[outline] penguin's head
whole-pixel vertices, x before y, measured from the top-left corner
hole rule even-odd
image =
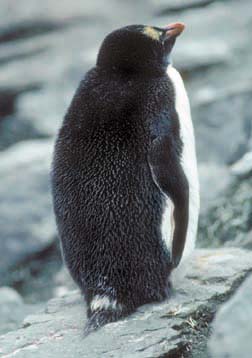
[[[99,51],[97,61],[97,66],[109,70],[130,73],[140,73],[159,74],[165,71],[169,62],[170,54],[177,37],[181,34],[185,27],[183,23],[172,23],[163,28],[140,25],[133,25],[124,27],[110,33],[104,40]]]

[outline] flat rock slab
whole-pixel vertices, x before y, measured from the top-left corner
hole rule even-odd
[[[40,306],[37,304],[31,305],[25,304],[21,296],[13,289],[9,287],[0,287],[0,335],[10,331],[18,328],[25,317],[30,314],[37,312]]]
[[[174,294],[171,299],[163,303],[143,306],[133,315],[124,320],[107,325],[84,339],[82,334],[85,321],[85,309],[78,291],[72,292],[64,297],[51,300],[44,311],[38,314],[27,317],[20,329],[0,337],[0,353],[2,358],[44,358],[59,357],[64,358],[107,357],[140,358],[170,356],[174,354],[182,354],[191,350],[194,336],[201,333],[201,327],[211,321],[219,303],[225,301],[248,273],[252,271],[252,252],[238,249],[221,249],[219,250],[196,250],[193,257],[188,265],[186,277],[174,282]]]

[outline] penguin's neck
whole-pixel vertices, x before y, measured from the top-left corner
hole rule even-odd
[[[96,69],[100,72],[106,73],[110,75],[115,74],[119,76],[145,77],[152,78],[164,76],[166,75],[167,68],[167,64],[156,64],[145,62],[147,63],[131,63],[117,62],[119,63],[111,62],[107,63],[97,62]]]

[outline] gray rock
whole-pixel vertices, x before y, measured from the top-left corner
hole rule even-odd
[[[224,244],[228,245],[232,245],[232,241],[240,243],[241,247],[248,247],[249,243],[249,239],[248,236],[252,229],[252,179],[251,177],[246,180],[236,181],[230,184],[227,189],[222,192],[215,200],[211,206],[201,217],[199,224],[198,243],[204,247],[211,246],[219,246]]]
[[[251,341],[252,333],[252,276],[249,276],[232,298],[227,303],[223,304],[217,314],[213,324],[213,333],[209,343],[210,352],[214,358],[221,358],[225,357],[230,358],[250,358],[252,350],[252,339]]]
[[[192,84],[194,89],[194,83],[197,83],[196,90],[209,83],[214,75],[212,72],[207,73],[206,70],[212,69],[223,68],[223,65],[229,64],[232,57],[232,43],[225,40],[225,34],[222,36],[215,36],[221,26],[222,20],[220,16],[221,10],[216,6],[206,9],[199,9],[192,11],[171,15],[167,19],[167,16],[159,17],[154,20],[157,25],[162,26],[171,22],[181,21],[185,23],[186,29],[180,39],[177,41],[176,46],[173,52],[173,62],[175,66],[184,76],[187,83],[189,83],[189,91]],[[173,6],[174,2],[166,2],[166,4]],[[203,77],[197,76],[204,73]]]
[[[174,282],[175,293],[171,299],[166,302],[141,307],[135,314],[121,321],[107,325],[83,340],[82,331],[86,320],[82,300],[78,292],[73,292],[61,298],[51,300],[43,313],[29,316],[24,320],[23,328],[0,337],[0,345],[3,358],[8,358],[12,357],[21,358],[45,357],[49,358],[59,356],[63,358],[106,357],[136,357],[140,358],[168,356],[181,356],[189,353],[202,337],[202,332],[208,332],[208,325],[212,318],[219,303],[228,298],[238,284],[243,280],[247,273],[252,270],[252,252],[236,249],[226,249],[221,250],[197,250],[188,266],[186,276],[178,281]]]
[[[39,302],[45,302],[64,290],[68,289],[68,280],[61,284],[57,282],[55,277],[62,266],[62,261],[58,239],[48,248],[40,253],[40,251],[30,257],[28,255],[23,262],[12,268],[4,275],[5,282],[10,286],[17,288],[19,292],[27,303],[33,304]],[[63,288],[59,287],[63,285]]]
[[[225,243],[225,247],[237,247],[252,250],[252,230],[251,230],[245,234],[244,233],[236,235],[238,236],[232,240]]]
[[[226,190],[232,182],[231,178],[231,174],[229,168],[225,166],[218,164],[213,163],[215,162],[203,162],[198,165],[200,184],[200,199],[201,215],[207,215],[208,211],[215,203],[217,198],[219,198]]]
[[[0,287],[0,335],[10,331],[18,328],[22,322],[25,317],[29,314],[35,313],[39,309],[38,305],[26,305],[23,301],[21,296],[13,289],[9,287]]]
[[[87,3],[75,1],[70,4],[66,2],[59,7],[57,3],[48,0],[34,5],[34,1],[21,0],[13,2],[11,8],[8,0],[4,0],[1,13],[0,42],[1,51],[0,60],[1,65],[0,77],[1,89],[15,89],[19,87],[30,87],[35,85],[39,87],[39,91],[28,92],[18,96],[15,102],[17,120],[27,121],[29,128],[33,128],[35,137],[54,135],[60,123],[77,85],[83,75],[94,63],[98,48],[105,34],[117,27],[130,23],[140,22],[161,25],[178,20],[177,14],[160,18],[153,17],[158,9],[162,7],[162,0],[138,1],[124,1],[113,0],[108,3],[104,0],[96,0]],[[210,87],[215,91],[220,88],[226,88],[248,78],[252,54],[248,37],[244,36],[247,24],[251,21],[251,2],[247,0],[237,2],[217,3],[204,8],[200,7],[210,2],[203,0],[176,0],[164,6],[182,8],[199,5],[198,9],[181,13],[178,18],[187,24],[187,29],[177,44],[174,53],[174,63],[185,75],[190,97],[194,103],[194,93],[198,90]],[[238,147],[246,142],[241,129],[244,120],[236,120],[240,107],[228,109],[232,99],[228,99],[220,108],[219,103],[209,104],[209,121],[205,116],[201,108],[193,110],[193,116],[197,125],[197,129],[199,160],[220,160],[219,155],[223,147],[217,145],[218,135],[214,141],[213,127],[217,123],[210,123],[212,116],[221,112],[220,136],[224,133],[224,119],[233,114],[228,134],[233,136],[233,141],[225,141],[223,161],[229,160]],[[205,148],[204,144],[209,144],[211,149]],[[223,16],[227,19],[223,26]],[[235,60],[239,52],[239,61]],[[242,103],[243,111],[246,106]]]
[[[235,91],[231,88],[223,93],[223,91],[217,91],[212,99],[201,100],[201,103],[194,103],[195,127],[196,135],[198,139],[197,144],[197,149],[199,160],[207,162],[212,161],[219,164],[232,163],[241,157],[246,151],[249,141],[249,129],[251,125],[251,121],[252,105],[251,101],[252,89],[252,84],[243,88],[238,87]]]
[[[11,6],[7,1],[3,1],[1,15],[3,19],[1,24],[3,33],[6,28],[12,26],[15,28],[16,25],[23,24],[30,24],[34,26],[36,22],[44,24],[51,23],[57,24],[62,22],[66,23],[70,20],[74,20],[80,22],[91,22],[100,20],[100,17],[109,19],[113,18],[115,12],[125,12],[125,16],[129,16],[133,7],[141,9],[145,1],[139,1],[140,5],[136,4],[131,4],[130,1],[126,3],[122,1],[111,0],[109,4],[106,0],[95,0],[92,2],[85,2],[73,1],[70,5],[67,1],[62,3],[60,6],[56,3],[52,3],[50,0],[46,0],[42,3],[34,3],[33,1],[21,0],[13,0]],[[114,14],[110,11],[114,9]],[[113,19],[115,22],[120,20]]]
[[[201,71],[205,70],[214,66],[218,66],[229,63],[231,52],[228,45],[223,40],[219,39],[214,41],[215,42],[209,41],[208,43],[204,41],[196,41],[192,38],[180,44],[174,53],[174,62],[179,71],[183,74],[188,74],[191,76]]]
[[[78,69],[78,76],[82,75],[86,69],[86,64],[90,65],[90,55],[93,49],[97,50],[105,34],[109,31],[128,22],[134,22],[142,12],[144,1],[139,1],[135,3],[113,0],[108,3],[104,0],[95,0],[91,2],[84,2],[74,1],[70,4],[66,2],[60,6],[56,3],[46,0],[43,4],[25,0],[13,2],[11,12],[8,0],[3,2],[1,15],[0,44],[5,53],[10,53],[9,58],[18,54],[32,54],[25,58],[18,57],[19,61],[13,61],[7,65],[3,66],[5,70],[0,76],[2,87],[38,82],[44,84],[60,82],[64,87],[74,74],[74,70]],[[146,18],[152,9],[147,5],[142,19]],[[16,47],[15,51],[10,47],[11,42]],[[6,32],[9,34],[6,39]],[[21,75],[26,72],[26,76]]]
[[[29,120],[28,117],[22,117],[19,115],[17,116],[13,115],[5,116],[0,122],[0,150],[4,150],[13,144],[20,141],[37,138],[42,138],[46,136],[46,134],[41,132],[39,127],[37,129],[32,120]]]
[[[153,6],[157,9],[156,12],[161,15],[164,14],[168,14],[176,12],[176,13],[179,12],[187,10],[206,6],[216,1],[217,0],[173,0],[172,2],[168,2],[165,0],[151,0]]]
[[[195,89],[205,86],[211,85],[216,89],[225,88],[233,84],[237,84],[250,78],[247,71],[252,54],[251,48],[249,46],[249,40],[246,36],[247,27],[247,23],[251,18],[251,13],[252,3],[248,0],[242,0],[238,3],[234,1],[213,1],[214,3],[207,7],[200,7],[192,10],[164,16],[155,19],[159,26],[170,22],[183,21],[186,25],[186,30],[176,45],[176,51],[174,51],[174,60],[175,64],[179,61],[186,70],[187,61],[185,61],[176,54],[186,54],[187,51],[192,54],[199,67],[197,71],[192,75],[196,76],[188,79],[196,84]],[[165,6],[170,7],[176,6],[177,0],[169,2],[165,2]],[[191,1],[177,1],[185,4],[190,5]],[[206,62],[209,55],[209,71],[205,71],[208,67]],[[235,23],[236,16],[240,16],[240,21]],[[154,3],[160,3],[164,0],[153,0]],[[200,61],[201,55],[204,61],[202,67]],[[188,70],[192,67],[188,62]],[[214,60],[213,54],[216,54],[216,60]],[[199,49],[199,54],[195,52]],[[222,21],[225,16],[225,22]],[[196,50],[193,55],[193,49]],[[198,54],[199,60],[196,59]],[[157,4],[156,10],[159,8]],[[181,51],[184,47],[185,51]],[[192,45],[192,50],[189,49]],[[239,56],[239,61],[236,60]],[[229,66],[223,66],[225,64]]]
[[[222,165],[234,163],[248,150],[251,134],[251,119],[252,107],[251,103],[252,85],[252,78],[249,73],[249,69],[252,59],[252,53],[248,38],[246,35],[247,25],[252,19],[251,11],[252,3],[246,0],[238,2],[233,1],[223,2],[216,2],[207,7],[192,10],[164,17],[157,18],[157,24],[161,25],[169,22],[182,21],[186,24],[186,30],[176,44],[173,55],[175,67],[182,71],[192,106],[192,116],[195,125],[196,139],[198,157],[200,162],[211,162]],[[235,21],[239,16],[240,22]],[[224,16],[226,20],[223,22]]]
[[[61,268],[56,274],[53,279],[54,283],[54,290],[53,297],[59,297],[64,295],[70,291],[71,291],[77,288],[76,284],[74,282],[71,277],[69,272],[65,266],[62,266]]]
[[[6,279],[5,272],[19,264],[33,255],[38,253],[49,247],[53,242],[56,236],[56,232],[50,194],[49,178],[49,174],[52,152],[52,143],[48,141],[29,141],[18,144],[3,152],[0,157],[0,179],[1,183],[0,190],[0,224],[1,228],[0,243],[2,254],[0,264],[0,280],[3,285]]]
[[[248,152],[240,159],[235,163],[232,165],[231,170],[232,174],[234,174],[234,175],[242,178],[252,174],[252,151]]]
[[[91,2],[84,2],[74,1],[70,4],[66,2],[60,6],[56,3],[47,0],[40,4],[25,0],[15,1],[10,5],[8,0],[3,0],[2,4],[0,34],[0,63],[1,67],[0,76],[0,91],[7,93],[21,87],[29,88],[36,86],[40,91],[32,91],[17,95],[13,101],[12,110],[8,115],[15,115],[18,129],[24,124],[22,133],[13,133],[12,142],[30,138],[27,134],[27,127],[32,132],[35,138],[55,135],[67,107],[79,82],[87,70],[94,65],[98,48],[105,35],[113,29],[128,23],[134,23],[140,18],[144,21],[151,12],[151,6],[145,6],[145,12],[142,11],[144,1],[132,2],[120,2],[113,0],[108,3],[104,0],[95,0]],[[7,132],[3,131],[3,141],[10,143],[8,128]],[[7,103],[7,94],[2,100]]]

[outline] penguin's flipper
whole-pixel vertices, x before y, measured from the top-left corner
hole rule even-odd
[[[185,244],[188,225],[189,211],[189,185],[181,164],[179,156],[176,151],[176,147],[169,136],[170,135],[164,135],[155,138],[152,142],[148,155],[148,160],[154,181],[161,191],[171,199],[174,205],[174,214],[175,227],[172,242],[172,264],[173,268],[177,267],[181,259]]]

